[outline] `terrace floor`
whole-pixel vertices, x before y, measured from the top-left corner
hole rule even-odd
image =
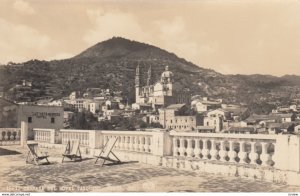
[[[235,177],[229,177],[197,172],[174,169],[142,164],[136,162],[132,162],[116,165],[94,166],[94,159],[85,159],[81,162],[69,162],[61,163],[61,151],[46,149],[50,156],[49,160],[52,164],[38,166],[24,163],[27,153],[27,149],[19,146],[0,146],[0,192],[26,191],[33,192],[81,192],[85,191],[100,192],[300,192],[300,187],[248,179]]]

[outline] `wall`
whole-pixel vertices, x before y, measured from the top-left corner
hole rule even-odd
[[[295,135],[257,135],[239,134],[199,133],[167,132],[163,130],[155,131],[107,131],[85,130],[60,130],[69,133],[69,137],[75,138],[85,138],[87,143],[81,146],[84,156],[92,157],[100,153],[100,149],[107,140],[111,137],[118,137],[118,140],[113,151],[123,161],[138,161],[143,163],[194,171],[225,175],[226,176],[239,177],[270,181],[278,183],[294,185],[300,185],[300,137]],[[208,154],[215,157],[216,150],[215,143],[222,143],[218,153],[223,159],[208,158]],[[44,143],[39,145],[49,148],[58,148],[63,149],[63,145]],[[275,150],[274,155],[267,151],[266,144],[274,144]],[[198,157],[196,150],[200,150],[200,146],[199,139],[204,142],[201,148],[202,157]],[[237,154],[234,150],[234,143],[238,143],[242,147]],[[251,145],[249,154],[247,154],[246,143]],[[228,154],[230,160],[223,160],[224,154]],[[262,149],[260,154],[257,149],[257,144],[261,145]],[[249,157],[251,161],[249,164],[243,157]],[[258,157],[262,161],[261,164],[255,161]],[[274,160],[275,166],[266,160]],[[240,161],[233,159],[236,155],[240,158]],[[231,148],[225,153],[225,146]],[[180,140],[178,147],[175,141]],[[193,140],[197,141],[193,148]],[[82,135],[88,133],[88,138]],[[208,142],[214,144],[209,147]],[[180,154],[175,153],[179,150]],[[194,152],[196,156],[192,156]]]
[[[29,139],[33,139],[34,134],[33,129],[34,128],[58,129],[64,128],[63,127],[64,116],[63,107],[55,106],[47,106],[27,105],[20,105],[19,107],[18,120],[18,127],[20,127],[21,123],[21,121],[23,121],[28,122],[28,134]],[[30,124],[28,121],[29,116],[33,120]],[[54,123],[51,123],[51,118],[54,118]]]

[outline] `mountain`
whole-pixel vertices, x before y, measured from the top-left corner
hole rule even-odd
[[[35,100],[47,97],[61,98],[62,96],[66,96],[73,91],[83,91],[87,88],[109,88],[113,90],[122,91],[125,98],[126,96],[130,103],[134,102],[134,86],[135,68],[139,64],[140,68],[142,84],[146,82],[146,75],[150,65],[152,68],[152,74],[155,81],[159,80],[161,73],[167,65],[175,76],[175,82],[183,88],[189,88],[193,95],[209,96],[223,98],[225,102],[231,102],[251,104],[258,104],[262,102],[274,102],[278,100],[290,100],[295,97],[300,95],[300,76],[287,76],[279,77],[264,75],[223,75],[211,69],[205,69],[183,59],[178,57],[174,54],[154,46],[118,37],[113,38],[99,43],[89,48],[72,58],[61,60],[45,61],[33,60],[18,64],[12,64],[4,66],[0,66],[0,87],[2,86],[9,96],[19,101],[24,99]],[[20,84],[22,80],[32,81],[33,83],[31,90],[17,90],[14,88],[16,84]]]

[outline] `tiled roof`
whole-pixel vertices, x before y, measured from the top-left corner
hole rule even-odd
[[[186,105],[184,104],[171,104],[173,105],[169,105],[166,109],[179,109],[183,107],[184,106]]]

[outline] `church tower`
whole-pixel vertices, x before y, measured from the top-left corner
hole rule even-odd
[[[135,85],[136,93],[135,91],[136,99],[136,103],[139,103],[140,102],[139,98],[140,90],[140,76],[139,63],[136,69],[135,81]]]
[[[170,67],[166,66],[164,71],[161,76],[161,81],[165,88],[164,91],[165,91],[164,94],[168,96],[172,96],[173,88],[173,76],[174,76],[172,72],[168,70],[170,69],[168,68]]]
[[[148,86],[150,86],[152,83],[151,70],[152,72],[151,68],[151,64],[148,71],[147,85]]]

